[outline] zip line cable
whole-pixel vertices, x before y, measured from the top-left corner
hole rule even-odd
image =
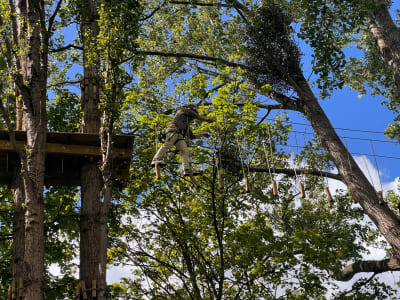
[[[365,138],[353,137],[343,136],[339,136],[340,138],[347,139],[359,140],[364,141],[368,141],[384,143],[388,143],[400,145],[398,144],[400,143],[392,141],[388,141],[376,139]],[[291,130],[290,133],[301,133],[310,135],[314,135],[314,133],[310,132],[300,132],[295,130]]]
[[[400,157],[389,156],[381,155],[375,155],[375,156],[379,158],[396,159],[400,160]],[[349,152],[350,154],[355,155],[361,155],[372,156],[373,158],[374,154],[363,153],[353,152]],[[277,144],[279,143],[275,144],[280,146],[287,147],[295,147],[294,145],[284,144]],[[301,148],[307,148],[304,146],[298,146]]]
[[[354,132],[371,133],[378,134],[393,133],[393,134],[396,132],[385,132],[379,131],[365,130],[348,128],[334,127],[332,127],[333,129],[338,130],[349,131]],[[296,125],[298,125],[312,127],[312,125],[311,124],[296,122],[290,121],[286,121],[282,120],[281,122]],[[271,118],[266,118],[265,120],[271,121],[275,121],[275,119]]]
[[[383,155],[375,155],[377,158],[392,159],[400,160],[400,157]],[[365,153],[355,152],[348,152],[352,155],[357,155],[361,156],[363,155],[367,156],[374,157],[374,154]],[[297,146],[289,144],[283,144],[277,143],[274,145],[285,147],[291,147],[295,148]],[[204,145],[201,147],[212,150],[212,147],[209,147]],[[303,149],[307,147],[303,146],[299,146],[299,148],[301,148]]]

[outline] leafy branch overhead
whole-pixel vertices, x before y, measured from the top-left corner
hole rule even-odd
[[[300,62],[301,54],[299,49],[291,36],[292,34],[290,26],[292,21],[289,14],[280,6],[273,4],[274,5],[262,6],[256,10],[252,19],[246,25],[244,39],[246,47],[245,59],[246,63],[246,75],[250,81],[259,88],[269,84],[275,90],[281,93],[287,93],[293,89],[293,84],[298,78],[300,72]]]

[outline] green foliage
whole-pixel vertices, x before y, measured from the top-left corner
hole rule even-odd
[[[365,82],[374,82],[388,73],[386,69],[372,74],[371,69],[382,66],[372,50],[363,62],[369,71],[362,68],[359,60],[345,60],[343,45],[366,37],[363,49],[372,49],[372,37],[360,34],[366,12],[362,3],[347,1],[292,1],[274,5],[267,1],[260,8],[259,1],[243,1],[255,14],[248,24],[244,24],[237,11],[224,5],[206,6],[172,4],[164,1],[99,1],[97,9],[99,32],[94,34],[87,28],[90,20],[86,1],[72,0],[62,7],[53,32],[75,23],[79,24],[75,45],[84,45],[90,63],[94,63],[101,83],[101,108],[113,118],[115,132],[136,133],[129,184],[123,191],[115,191],[110,210],[108,258],[110,265],[131,266],[133,275],[109,286],[109,298],[127,295],[137,299],[326,299],[329,290],[339,299],[380,299],[392,292],[376,280],[364,285],[359,280],[350,293],[339,288],[332,279],[347,263],[361,258],[369,246],[377,243],[378,234],[365,219],[361,209],[353,205],[347,194],[338,191],[334,203],[328,203],[323,192],[323,179],[309,174],[303,176],[273,175],[274,168],[293,169],[293,164],[330,171],[333,165],[316,140],[295,156],[287,148],[291,127],[286,125],[287,116],[279,116],[272,122],[259,122],[260,111],[258,105],[267,102],[257,93],[275,90],[287,93],[291,89],[290,76],[300,75],[300,51],[293,39],[295,24],[301,22],[300,37],[310,44],[314,52],[314,71],[323,96],[346,83],[361,91],[366,91]],[[46,194],[46,299],[73,298],[76,272],[75,260],[78,256],[79,202],[77,189],[51,187]],[[191,148],[192,161],[202,172],[198,178],[202,185],[198,190],[180,174],[180,157],[172,150],[166,156],[167,167],[162,171],[162,180],[156,180],[149,162],[160,145],[156,135],[171,121],[170,111],[185,103],[198,103],[200,113],[217,119],[216,123],[194,122],[194,132],[209,131],[210,139],[195,141]],[[79,50],[53,52],[49,67],[50,79],[49,130],[76,132],[81,122],[79,92],[69,85],[73,75],[79,82],[83,59]],[[205,55],[250,65],[250,69],[229,67],[222,64],[178,57],[145,56],[136,54],[136,49]],[[11,278],[11,241],[6,238],[0,240],[1,291],[5,289]],[[0,202],[0,233],[5,237],[12,232],[12,201]],[[5,70],[4,59],[0,55],[1,83],[5,99],[13,103],[10,71]],[[66,44],[62,31],[50,41],[51,47],[58,48]],[[301,200],[297,186],[300,180],[306,186],[307,197]],[[217,170],[224,173],[225,190],[218,189]],[[399,204],[397,195],[389,194],[386,200],[393,208]],[[271,179],[278,180],[279,197],[272,194]],[[59,267],[60,276],[50,275],[50,267]],[[250,180],[250,193],[245,193],[244,178]],[[4,189],[0,198],[10,199],[10,190]],[[258,173],[249,171],[250,166],[266,170]],[[384,86],[380,80],[379,85],[389,90],[390,81]],[[347,64],[354,70],[342,72]]]
[[[78,197],[78,189],[67,187],[59,188],[52,187],[45,193],[45,232],[46,236],[45,249],[46,281],[45,289],[46,299],[73,298],[75,287],[76,258],[79,252],[79,220]],[[56,277],[50,273],[50,268],[57,268],[60,274]]]
[[[291,18],[284,6],[275,4],[269,4],[258,8],[255,12],[255,16],[251,21],[247,23],[245,38],[245,43],[247,48],[246,59],[247,68],[246,73],[250,81],[260,88],[266,84],[270,84],[275,89],[281,92],[286,92],[292,89],[291,77],[296,78],[301,74],[300,69],[300,51],[291,36],[292,33],[290,28]]]
[[[79,101],[78,95],[75,94],[66,89],[56,89],[56,96],[51,100],[53,101],[49,104],[48,113],[48,123],[49,129],[53,131],[64,132],[78,132],[81,122],[80,102]]]

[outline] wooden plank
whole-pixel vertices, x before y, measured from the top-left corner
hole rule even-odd
[[[75,155],[94,156],[101,157],[101,151],[100,147],[95,146],[79,145],[57,144],[53,143],[47,143],[46,148],[46,153],[50,153],[68,155]],[[128,149],[114,148],[113,151],[114,157],[125,158],[131,158],[132,155],[130,150]],[[10,141],[0,140],[0,151],[6,151],[13,152],[14,150],[13,146]],[[24,148],[26,144],[24,141],[17,141],[17,147]]]
[[[324,190],[327,196],[327,199],[330,201],[328,202],[332,202],[334,201],[329,189],[327,186],[324,186]]]
[[[299,185],[301,196],[301,198],[305,198],[306,194],[305,196],[305,191],[304,186],[301,182]]]
[[[272,186],[273,196],[277,196],[278,194],[278,190],[276,181],[273,179],[272,182]]]
[[[21,298],[22,300],[23,294],[23,288],[24,290],[23,283],[23,279],[21,276],[18,281],[19,282],[18,285],[19,286],[18,289],[18,298]]]
[[[88,299],[88,296],[87,295],[85,281],[83,280],[81,280],[81,287],[83,295],[83,299],[86,299],[84,300]]]
[[[161,169],[159,165],[160,164],[155,164],[155,170],[156,178],[158,181],[161,177]]]
[[[92,280],[92,297],[97,297],[96,290],[96,280]]]

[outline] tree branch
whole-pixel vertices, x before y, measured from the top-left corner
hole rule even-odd
[[[357,261],[345,267],[342,273],[338,276],[337,276],[336,280],[341,281],[349,281],[355,274],[363,272],[373,272],[376,274],[385,272],[390,271],[400,271],[400,257],[394,256],[390,258],[382,260],[375,260]]]
[[[221,3],[206,3],[195,1],[169,1],[170,4],[183,5],[189,5],[202,6],[211,7],[215,6],[220,7],[228,7],[228,5]]]
[[[162,4],[152,11],[149,15],[144,17],[144,18],[139,19],[140,23],[141,22],[145,21],[151,18],[157,11],[161,9],[161,7],[165,5],[166,1],[165,0]]]
[[[137,54],[139,54],[151,56],[172,57],[178,58],[182,58],[197,59],[214,62],[219,63],[221,63],[228,66],[235,67],[240,67],[246,69],[248,69],[248,67],[242,64],[226,60],[222,58],[218,58],[204,55],[200,55],[188,53],[174,53],[158,51],[147,51],[143,50],[141,51],[137,51]]]
[[[267,97],[281,104],[278,105],[270,105],[256,104],[259,108],[270,109],[284,109],[296,111],[303,112],[302,106],[298,103],[296,98],[293,99],[281,93],[272,90],[263,92],[259,89],[257,89],[254,85],[248,84],[248,89],[252,90],[259,94]],[[188,66],[197,70],[198,72],[212,76],[219,76],[222,74],[202,68],[194,64],[187,63]]]
[[[56,49],[50,49],[50,51],[51,53],[64,51],[69,49],[72,48],[74,49],[83,50],[83,47],[72,44],[68,44],[70,45],[67,45],[63,47]]]
[[[59,0],[52,15],[51,16],[48,23],[48,28],[47,32],[48,36],[47,38],[49,38],[50,34],[51,33],[55,18],[57,15],[59,10],[60,10],[63,0]]]
[[[273,168],[268,168],[249,166],[244,166],[251,172],[265,172],[270,173],[268,172],[283,174],[291,176],[295,176],[299,174],[303,174],[316,176],[329,178],[334,179],[339,181],[343,181],[342,175],[313,169],[295,169]]]
[[[79,84],[82,82],[79,80],[75,80],[77,81],[67,81],[59,82],[52,84],[47,85],[48,88],[51,88],[59,86],[70,85],[74,85]]]

